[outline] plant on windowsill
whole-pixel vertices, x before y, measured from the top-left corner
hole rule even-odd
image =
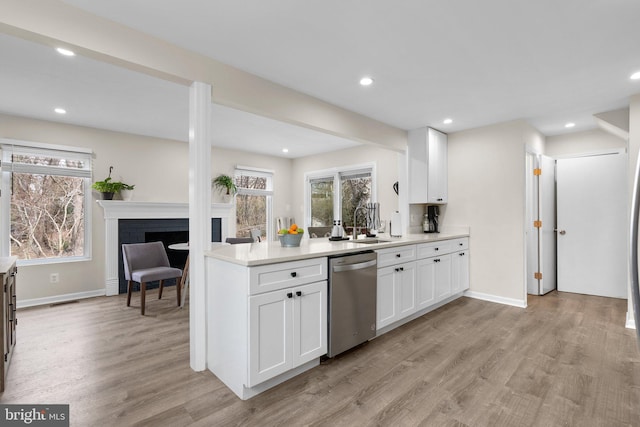
[[[108,177],[101,181],[96,181],[92,186],[92,188],[101,193],[103,200],[112,200],[114,195],[121,192],[123,190],[133,190],[136,185],[130,185],[122,182],[116,181],[112,181],[111,174],[114,166],[110,166],[109,171]]]
[[[212,179],[212,185],[224,196],[227,202],[231,200],[233,196],[237,193],[237,188],[232,177],[224,174],[221,174],[216,177]]]

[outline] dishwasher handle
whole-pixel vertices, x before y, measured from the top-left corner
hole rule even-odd
[[[333,266],[333,272],[338,273],[336,272],[341,272],[358,270],[370,267],[376,266],[378,260],[372,260],[367,262],[359,263]]]

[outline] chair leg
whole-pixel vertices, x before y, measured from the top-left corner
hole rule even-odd
[[[159,299],[163,298],[162,297],[164,281],[163,280],[159,280]]]
[[[130,306],[132,290],[132,283],[133,282],[129,281],[127,283],[127,306]]]
[[[141,291],[141,315],[145,316],[145,298],[146,284],[143,282],[142,281],[140,285]]]
[[[176,290],[177,302],[177,306],[180,306],[181,294],[181,278],[176,278]]]

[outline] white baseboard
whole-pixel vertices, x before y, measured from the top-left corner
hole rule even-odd
[[[509,298],[488,294],[472,291],[465,291],[464,296],[472,298],[491,302],[523,308],[527,308],[527,300],[521,300]]]
[[[627,312],[626,317],[626,322],[625,327],[631,329],[636,329],[635,319],[634,318],[632,314],[633,313]]]
[[[47,297],[24,300],[17,301],[17,309],[23,308],[42,305],[47,305],[56,303],[60,303],[70,301],[81,299],[90,298],[105,295],[105,289],[100,289],[98,290],[90,291],[66,294],[62,295],[58,295]]]

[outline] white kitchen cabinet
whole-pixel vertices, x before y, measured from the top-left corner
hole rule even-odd
[[[432,128],[419,128],[408,132],[408,199],[411,204],[425,203],[434,204],[443,204],[448,202],[448,169],[447,146],[447,135]]]
[[[416,269],[415,262],[408,262],[378,269],[377,286],[377,312],[376,327],[378,330],[412,314],[416,311]]]
[[[467,290],[470,286],[469,267],[469,250],[452,253],[452,292],[453,294]]]
[[[432,259],[435,265],[435,292],[436,302],[442,301],[452,295],[452,257],[451,253],[446,255],[440,256]]]
[[[419,310],[427,308],[435,303],[436,269],[438,263],[434,262],[434,258],[428,258],[424,259],[420,259],[416,261],[416,285],[417,309]]]
[[[307,285],[269,292],[249,297],[249,373],[248,386],[252,387],[323,355],[327,353],[327,282],[323,281]]]

